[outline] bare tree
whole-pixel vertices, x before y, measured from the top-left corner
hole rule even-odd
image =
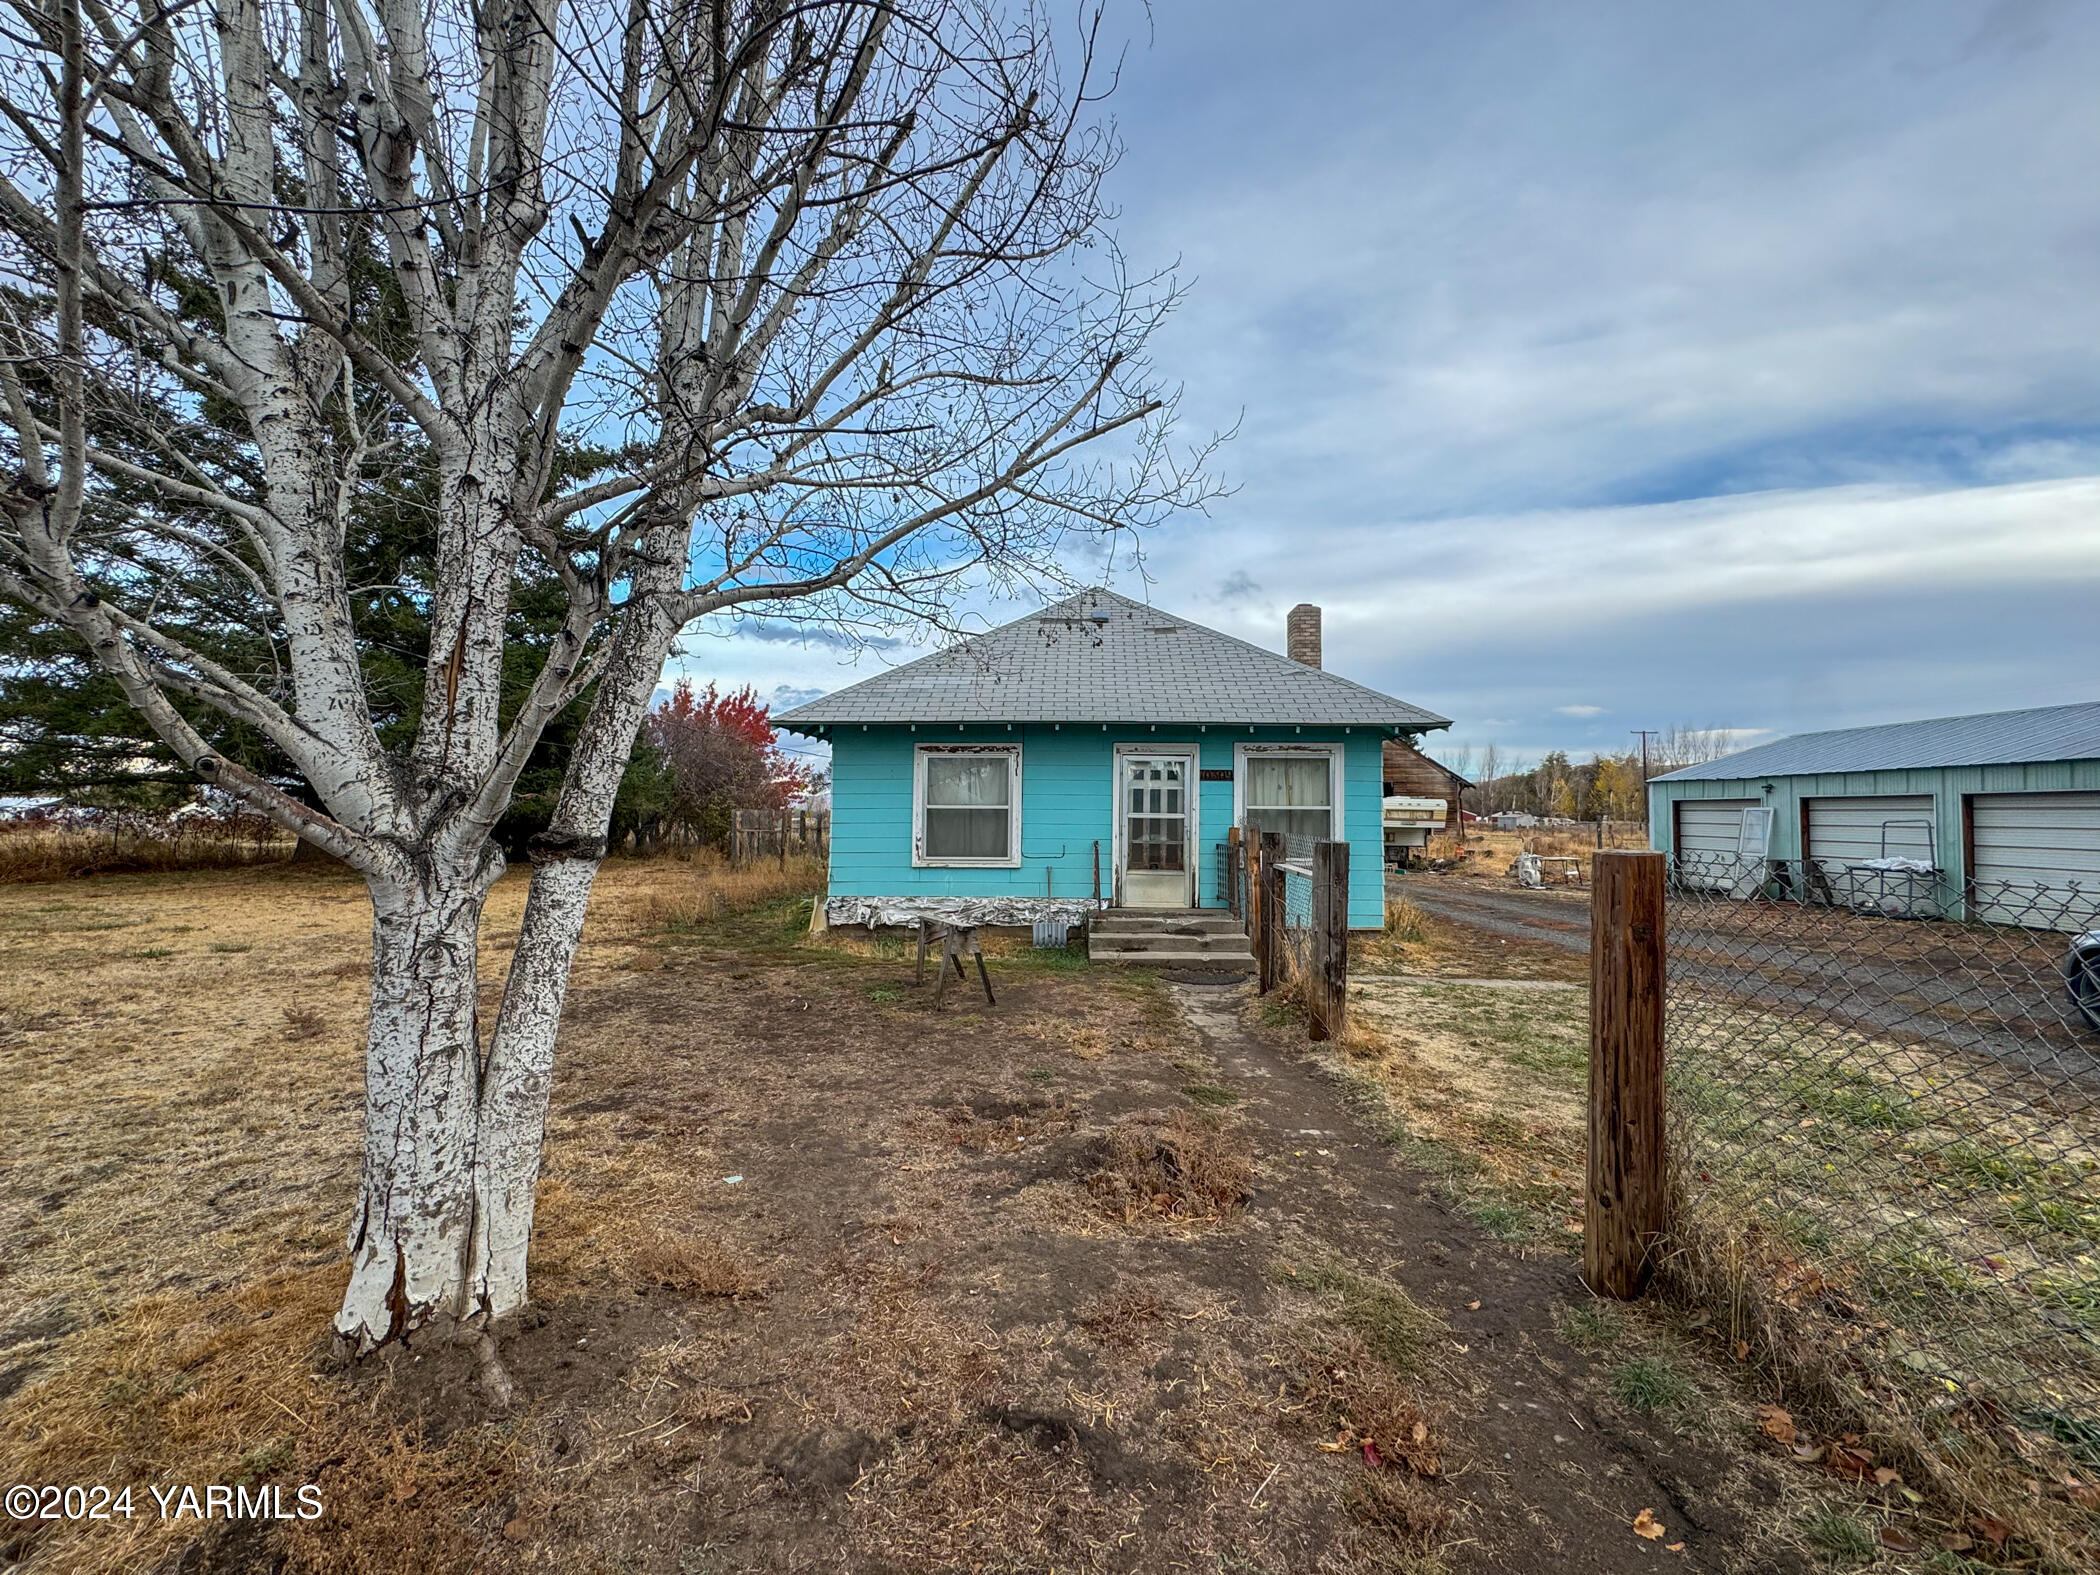
[[[1658,775],[1719,759],[1732,752],[1729,731],[1718,728],[1699,728],[1684,724],[1675,724],[1657,735],[1650,753],[1650,775]]]
[[[1068,49],[1026,0],[630,0],[567,6],[495,0],[6,0],[14,25],[0,75],[6,130],[0,185],[7,481],[0,511],[0,594],[77,636],[194,772],[362,872],[375,909],[365,1145],[338,1336],[360,1351],[419,1326],[453,1321],[493,1359],[488,1327],[520,1307],[557,1025],[621,767],[677,632],[711,612],[814,617],[852,624],[938,614],[960,586],[1042,573],[1070,533],[1135,527],[1208,494],[1199,455],[1168,457],[1169,398],[1151,381],[1143,346],[1174,297],[1168,280],[1128,277],[1106,232],[1099,187],[1116,147],[1095,119],[1094,18],[1079,17]],[[379,486],[427,499],[436,547],[426,587],[429,648],[412,738],[390,749],[375,730],[345,578],[343,532]],[[549,830],[534,840],[531,889],[495,1024],[476,1022],[476,936],[485,896],[505,865],[490,834],[541,731],[588,690],[589,706]],[[239,584],[270,665],[230,671],[155,622],[157,575],[203,562]],[[525,568],[558,575],[568,608],[521,703],[499,715],[506,614]],[[314,803],[215,754],[186,716],[202,706],[257,729],[302,775]]]
[[[1474,778],[1479,792],[1480,814],[1491,815],[1497,807],[1497,783],[1502,770],[1502,760],[1496,744],[1491,741],[1482,750],[1477,774]]]

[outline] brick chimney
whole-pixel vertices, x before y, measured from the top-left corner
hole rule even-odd
[[[1302,602],[1292,608],[1287,617],[1287,655],[1293,660],[1318,669],[1322,663],[1321,609],[1316,605]]]

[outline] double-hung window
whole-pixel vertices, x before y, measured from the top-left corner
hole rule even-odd
[[[1015,746],[920,746],[915,752],[914,861],[920,865],[1011,866],[1020,863],[1020,749]]]
[[[1317,754],[1250,753],[1245,760],[1244,820],[1251,831],[1277,831],[1288,838],[1331,839],[1334,835],[1334,756],[1325,752]]]

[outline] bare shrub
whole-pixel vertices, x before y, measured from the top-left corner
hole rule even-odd
[[[328,1017],[317,1008],[295,1002],[283,1008],[286,1038],[295,1042],[313,1039],[325,1032],[328,1026]]]
[[[1427,924],[1422,911],[1405,898],[1389,898],[1385,910],[1385,935],[1392,940],[1407,942],[1423,942],[1427,937]]]
[[[1202,1122],[1182,1111],[1162,1120],[1135,1119],[1119,1123],[1105,1134],[1101,1166],[1087,1179],[1087,1189],[1107,1216],[1128,1224],[1152,1217],[1179,1220],[1216,1220],[1238,1214],[1251,1199],[1252,1162],[1225,1128]]]
[[[1127,1346],[1137,1343],[1145,1332],[1164,1323],[1170,1312],[1169,1304],[1153,1289],[1142,1287],[1124,1287],[1103,1295],[1079,1310],[1076,1321],[1104,1346]]]

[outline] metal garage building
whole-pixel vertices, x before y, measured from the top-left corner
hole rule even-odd
[[[1649,785],[1651,846],[1677,856],[1681,879],[1719,889],[1740,885],[1759,864],[1775,891],[1842,902],[1874,901],[1883,908],[2073,931],[2100,927],[2100,702],[1799,735],[1657,778]]]

